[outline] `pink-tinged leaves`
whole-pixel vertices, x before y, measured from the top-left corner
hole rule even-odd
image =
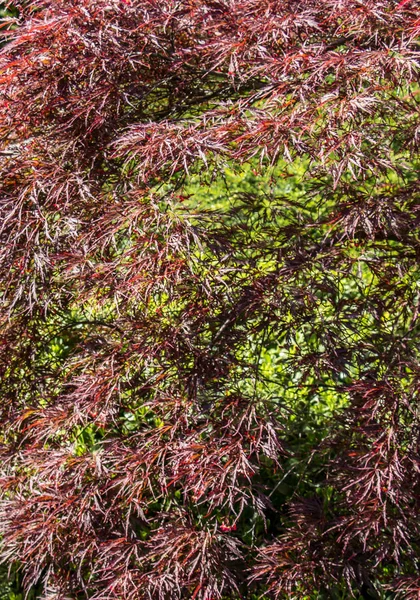
[[[25,588],[41,586],[44,600],[155,600],[245,598],[254,593],[288,598],[345,584],[351,592],[364,593],[379,585],[410,599],[418,596],[419,514],[419,297],[420,201],[414,163],[418,152],[418,2],[403,0],[187,0],[36,0],[16,2],[20,17],[6,23],[0,61],[0,456],[0,525],[2,558],[20,567]],[[296,162],[300,177],[289,172],[287,164]],[[331,393],[341,410],[330,409]]]

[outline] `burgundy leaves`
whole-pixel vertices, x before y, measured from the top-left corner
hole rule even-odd
[[[418,592],[419,444],[418,258],[420,250],[416,156],[418,149],[418,7],[416,2],[336,0],[129,1],[117,0],[41,0],[16,2],[21,16],[9,24],[0,58],[0,316],[1,549],[4,560],[20,565],[25,588],[39,584],[46,600],[154,600],[246,598],[255,593],[280,598],[334,589],[373,593],[375,586],[414,598]]]

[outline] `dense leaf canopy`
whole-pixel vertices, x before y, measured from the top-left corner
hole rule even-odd
[[[44,600],[100,600],[266,598],[348,597],[350,591],[369,599],[393,592],[418,599],[420,546],[419,411],[420,203],[418,182],[419,102],[419,4],[413,0],[32,0],[13,3],[19,15],[4,21],[4,44],[0,59],[0,391],[0,523],[2,560],[19,568],[26,589],[36,586]]]

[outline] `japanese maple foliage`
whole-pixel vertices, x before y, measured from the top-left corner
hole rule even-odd
[[[411,0],[36,0],[13,3],[20,17],[4,22],[5,43],[0,56],[0,322],[1,544],[3,560],[20,568],[26,590],[37,584],[45,600],[92,598],[98,600],[248,598],[254,593],[290,598],[343,587],[370,598],[388,589],[411,599],[419,596],[420,477],[418,389],[420,382],[419,323],[420,202],[416,166],[419,137],[419,4]],[[338,407],[311,437],[304,426],[329,390]],[[203,199],[220,180],[226,182],[226,202],[214,207]],[[230,172],[252,174],[253,186],[229,191]],[[297,199],[282,184],[290,177],[302,191]],[[263,368],[268,356],[278,362],[271,378]],[[300,183],[289,170],[303,164]]]

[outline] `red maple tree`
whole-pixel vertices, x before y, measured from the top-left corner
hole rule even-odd
[[[419,136],[418,35],[420,16],[418,2],[386,0],[33,0],[13,3],[20,15],[4,23],[5,45],[0,56],[0,325],[1,540],[3,560],[20,568],[26,590],[37,584],[44,600],[91,598],[97,600],[250,598],[252,593],[291,598],[345,586],[369,598],[387,588],[414,600],[419,594],[419,319],[420,205],[416,165]],[[255,170],[254,184],[217,209],[193,201],[229,170],[248,166]],[[347,399],[324,436],[305,434],[305,409],[328,389]],[[283,383],[277,396],[263,390],[262,350],[272,348],[282,357]],[[274,192],[293,160],[306,165],[300,201]],[[293,403],[281,394],[299,378]],[[270,193],[259,182],[271,168]]]

